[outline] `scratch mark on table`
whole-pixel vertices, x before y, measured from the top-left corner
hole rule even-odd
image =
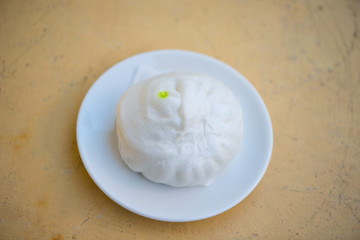
[[[314,211],[313,215],[309,218],[312,220],[313,220],[318,213],[317,211]]]
[[[46,34],[47,33],[43,33],[40,35],[41,36],[37,38],[33,41],[31,41],[27,48],[18,56],[8,65],[9,68],[15,64],[24,56],[35,46],[43,39]]]
[[[81,224],[80,226],[82,226],[87,222],[90,217],[87,217]]]

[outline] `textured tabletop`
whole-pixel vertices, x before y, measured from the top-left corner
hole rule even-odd
[[[282,0],[272,1],[124,1],[21,1],[1,0],[0,5],[0,239],[108,239],[360,239],[360,2],[347,0],[307,1]],[[78,111],[83,98],[90,87],[103,72],[116,63],[135,54],[156,49],[181,49],[204,53],[227,63],[246,76],[262,96],[271,116],[274,134],[274,148],[269,168],[257,188],[243,201],[231,209],[215,217],[194,222],[170,223],[147,219],[122,208],[107,197],[95,184],[86,171],[79,155],[76,139],[76,123]]]

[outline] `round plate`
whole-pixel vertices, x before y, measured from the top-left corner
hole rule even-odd
[[[104,73],[92,86],[83,100],[77,119],[77,139],[79,151],[84,164],[90,176],[102,191],[114,201],[123,207],[137,214],[150,218],[165,221],[179,222],[192,221],[208,218],[221,213],[231,208],[248,196],[262,178],[269,164],[273,143],[273,137],[271,121],[265,105],[260,96],[252,85],[238,72],[226,64],[206,55],[182,50],[160,50],[140,54],[129,58],[117,64]],[[224,82],[238,97],[242,105],[244,120],[244,134],[242,147],[238,155],[214,182],[213,184],[207,187],[193,187],[177,188],[151,182],[138,173],[134,173],[123,163],[117,147],[117,138],[115,128],[116,106],[121,96],[130,86],[138,68],[144,65],[149,66],[155,69],[170,69],[176,71],[194,72],[207,74]]]

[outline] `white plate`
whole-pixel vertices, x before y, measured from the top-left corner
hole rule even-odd
[[[129,58],[117,64],[104,73],[92,86],[84,99],[80,109],[77,121],[77,139],[79,151],[84,164],[91,177],[101,190],[114,201],[123,207],[137,214],[150,218],[164,221],[181,222],[198,220],[208,218],[226,211],[240,202],[254,189],[264,175],[270,160],[273,143],[273,136],[271,122],[266,106],[253,86],[238,72],[224,63],[203,54],[179,50],[160,50],[140,54]],[[117,146],[117,140],[115,130],[116,105],[121,96],[131,84],[137,68],[142,65],[150,66],[159,69],[171,69],[175,71],[180,71],[204,73],[223,81],[238,97],[243,107],[244,125],[244,135],[242,147],[238,155],[212,185],[205,187],[176,188],[154,183],[146,179],[142,175],[132,172],[122,161]]]

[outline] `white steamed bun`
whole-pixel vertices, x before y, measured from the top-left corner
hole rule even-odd
[[[117,108],[116,125],[120,152],[123,159],[130,169],[143,174],[147,179],[156,182],[178,187],[201,185],[209,185],[237,154],[240,148],[243,132],[242,110],[238,100],[231,91],[221,82],[208,76],[196,74],[172,73],[152,78],[138,83],[129,88],[120,99]]]

